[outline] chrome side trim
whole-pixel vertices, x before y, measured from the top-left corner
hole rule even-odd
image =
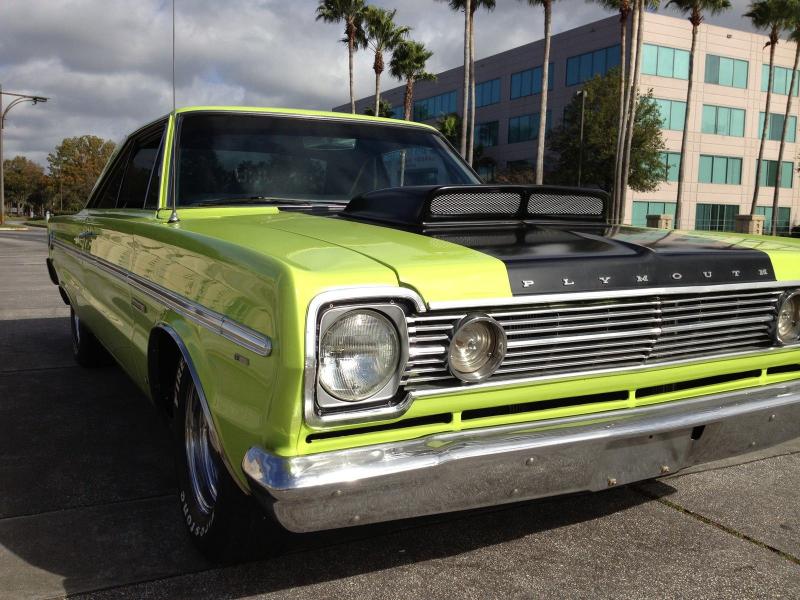
[[[272,349],[272,342],[269,337],[237,323],[224,315],[218,313],[127,270],[121,268],[103,259],[78,250],[59,240],[55,240],[54,245],[71,255],[96,267],[128,284],[133,288],[184,317],[244,348],[262,356],[270,356]]]
[[[246,453],[242,466],[254,495],[291,531],[313,531],[487,506],[580,491],[593,491],[673,473],[692,465],[743,454],[800,436],[800,380],[721,393],[644,407],[530,423],[435,434],[422,438],[287,458],[255,446]]]
[[[309,304],[306,317],[304,379],[304,415],[306,423],[311,427],[319,428],[328,425],[357,424],[398,417],[406,412],[413,399],[408,395],[398,405],[358,409],[358,403],[349,404],[353,409],[347,412],[321,415],[315,409],[316,374],[317,368],[317,326],[318,316],[326,304],[332,304],[346,300],[369,307],[370,301],[400,300],[412,302],[417,312],[422,313],[426,311],[425,304],[419,294],[407,288],[380,285],[332,289],[318,294]]]
[[[219,456],[221,457],[226,469],[231,477],[237,485],[244,493],[249,495],[250,491],[242,483],[236,475],[232,465],[224,451],[223,447],[218,436],[212,414],[197,371],[191,358],[189,351],[178,333],[171,327],[164,323],[159,323],[153,328],[164,331],[176,344],[189,370],[190,375],[194,382],[199,397],[203,412],[209,425],[209,435],[212,445]]]
[[[446,301],[437,301],[428,303],[429,310],[471,309],[482,307],[496,307],[526,305],[570,301],[615,299],[630,298],[645,296],[708,293],[727,291],[769,289],[800,287],[800,281],[776,281],[733,284],[725,284],[702,286],[656,287],[623,290],[549,294],[468,300]]]

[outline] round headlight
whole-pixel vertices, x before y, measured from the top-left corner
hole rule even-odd
[[[776,337],[778,342],[782,344],[793,344],[800,341],[800,291],[795,291],[788,294],[783,297],[779,306],[776,327]]]
[[[473,382],[482,380],[492,375],[502,362],[505,356],[506,348],[506,335],[501,326],[491,317],[484,315],[469,315],[457,324],[448,351],[448,363],[451,373],[456,377],[464,381]]]
[[[326,392],[340,400],[354,402],[365,400],[379,392],[394,376],[398,367],[400,352],[399,336],[392,322],[378,312],[354,310],[343,314],[326,330],[321,340],[319,352],[319,383]]]

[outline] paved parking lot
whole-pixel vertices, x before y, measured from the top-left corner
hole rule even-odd
[[[800,598],[800,443],[796,442],[663,480],[594,494],[525,503],[508,507],[293,538],[284,556],[217,569],[195,554],[181,528],[166,426],[138,391],[116,367],[84,371],[72,362],[67,311],[46,275],[44,231],[0,232],[0,599],[73,596],[144,598],[368,598],[653,597]]]

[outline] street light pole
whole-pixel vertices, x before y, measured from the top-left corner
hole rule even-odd
[[[583,152],[584,140],[584,124],[585,114],[586,90],[579,90],[577,93],[581,98],[580,136],[579,143],[579,155],[577,179],[577,186],[581,187],[582,173]]]
[[[3,150],[3,134],[5,126],[6,116],[10,110],[19,104],[26,102],[34,104],[47,102],[47,97],[31,95],[12,93],[2,91],[2,84],[0,84],[0,225],[5,224],[5,200]],[[4,110],[2,100],[4,95],[14,97]]]

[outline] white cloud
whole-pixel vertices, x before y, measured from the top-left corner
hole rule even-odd
[[[47,155],[62,138],[90,133],[114,140],[171,108],[171,0],[0,0],[0,80],[5,90],[41,94],[52,98],[45,106],[22,105],[10,113],[5,132],[5,156],[21,154],[44,164]],[[338,42],[343,27],[315,21],[316,0],[177,0],[177,99],[179,104],[241,104],[326,109],[347,101],[347,59],[345,46]],[[436,72],[461,64],[463,25],[462,16],[451,11],[445,2],[427,0],[374,0],[374,4],[397,8],[397,20],[413,27],[412,37],[426,43],[435,53],[430,66]],[[498,0],[496,10],[477,14],[476,45],[478,58],[542,38],[542,10],[514,0]],[[562,0],[554,4],[554,33],[609,15],[597,5],[580,0]],[[356,60],[356,89],[359,96],[371,94],[374,83],[370,55],[361,51]],[[745,0],[734,0],[734,9],[710,21],[739,28],[748,26],[740,16],[747,9]],[[398,85],[385,74],[383,88]]]

